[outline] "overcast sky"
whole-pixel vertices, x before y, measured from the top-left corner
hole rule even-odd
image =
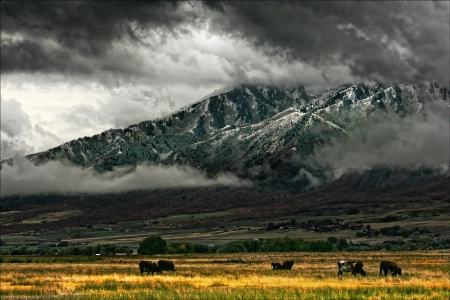
[[[69,140],[159,117],[192,102],[217,89],[240,82],[317,86],[327,86],[353,81],[409,82],[430,80],[449,85],[449,2],[415,1],[394,1],[272,2],[268,1],[192,2],[88,2],[76,1],[54,2],[19,2],[1,1],[1,159],[46,150]]]

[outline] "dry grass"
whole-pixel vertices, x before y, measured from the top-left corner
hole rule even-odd
[[[143,257],[105,258],[100,262],[88,263],[5,263],[1,265],[1,299],[171,299],[448,299],[450,284],[449,252],[347,252],[345,253],[284,253],[182,256],[163,257],[174,261],[177,271],[153,276],[139,274],[138,263]],[[337,275],[337,260],[349,258],[363,259],[368,276],[363,277],[346,274],[340,279]],[[379,276],[379,262],[385,259],[396,261],[403,269],[403,276],[394,278]],[[270,266],[271,261],[289,260],[295,261],[292,271],[271,271]],[[159,260],[163,256],[143,259]]]

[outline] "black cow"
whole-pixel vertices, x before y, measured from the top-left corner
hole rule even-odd
[[[291,270],[292,267],[294,263],[294,261],[284,261],[283,264],[281,264],[277,262],[272,262],[272,270]]]
[[[171,271],[176,271],[174,267],[174,265],[172,261],[160,260],[158,262],[158,267],[160,271],[166,271],[164,270]]]
[[[276,262],[272,262],[271,264],[272,268],[272,270],[280,270],[282,269],[282,265],[280,263]]]
[[[152,261],[141,261],[140,263],[139,261],[139,266],[141,275],[145,272],[147,272],[147,274],[152,273],[152,275],[155,273],[161,273],[161,271],[156,263]]]
[[[398,273],[398,275],[402,275],[402,269],[398,267],[396,263],[391,261],[382,261],[380,264],[380,277],[384,271],[385,277],[387,277],[389,271],[390,273],[391,271],[391,275],[395,277]]]
[[[351,272],[355,277],[359,272],[362,276],[366,276],[366,271],[363,270],[363,262],[361,261],[348,261],[342,260],[337,263],[338,265],[338,276],[343,275],[343,272]]]

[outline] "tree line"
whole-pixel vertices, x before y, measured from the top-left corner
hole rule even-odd
[[[255,239],[231,242],[221,245],[209,245],[186,242],[173,243],[169,244],[160,236],[149,236],[141,241],[137,250],[137,254],[143,255],[166,254],[214,253],[237,253],[260,252],[319,252],[342,251],[379,251],[377,250],[398,251],[431,250],[450,249],[450,239],[426,237],[418,237],[407,240],[386,241],[382,242],[369,244],[365,243],[354,243],[350,240],[343,238],[330,237],[326,240],[308,241],[300,239],[293,239],[288,237],[267,239]],[[111,244],[98,245],[94,246],[43,247],[33,248],[25,246],[8,249],[4,248],[0,251],[0,255],[32,255],[51,256],[82,255],[86,256],[93,255],[114,255],[121,253],[129,255],[135,253],[133,249],[127,246],[119,246]],[[3,246],[6,244],[2,242]]]
[[[175,243],[168,245],[160,236],[151,236],[142,241],[137,252],[144,255],[163,254],[211,253],[235,253],[258,252],[319,252],[342,251],[376,251],[380,250],[397,251],[430,250],[450,249],[450,239],[430,238],[419,237],[411,240],[386,241],[372,244],[360,243],[354,243],[344,238],[329,237],[327,240],[307,241],[300,239],[292,239],[287,237],[267,239],[256,239],[232,242],[222,245],[213,245],[209,246],[202,244],[195,244],[187,242]]]

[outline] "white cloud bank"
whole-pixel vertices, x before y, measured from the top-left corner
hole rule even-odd
[[[335,171],[335,178],[349,171],[364,171],[376,166],[413,169],[424,167],[428,168],[439,169],[444,173],[449,172],[450,148],[450,111],[447,101],[430,103],[426,110],[426,114],[418,116],[408,116],[400,120],[396,114],[379,114],[370,116],[365,125],[350,131],[350,138],[344,141],[336,140],[317,151],[314,157],[321,163],[325,163],[332,166]]]
[[[117,193],[138,190],[145,190],[161,188],[184,188],[218,186],[247,186],[250,182],[243,181],[231,174],[219,174],[213,178],[208,178],[201,171],[188,167],[173,166],[167,167],[142,164],[132,168],[126,167],[114,169],[114,171],[100,174],[89,168],[72,167],[66,166],[59,162],[51,161],[44,165],[38,166],[23,158],[18,157],[14,158],[14,166],[2,165],[1,176],[1,196],[41,194],[94,194]]]

